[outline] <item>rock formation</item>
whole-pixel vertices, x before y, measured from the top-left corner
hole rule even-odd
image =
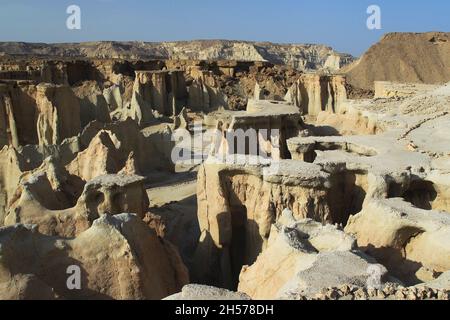
[[[113,217],[106,215],[95,221],[91,227],[72,239],[44,236],[35,229],[22,225],[0,228],[0,241],[2,245],[0,251],[0,288],[9,289],[0,291],[1,299],[35,299],[38,291],[42,298],[79,299],[161,299],[180,290],[188,281],[187,272],[176,252],[171,245],[159,239],[154,232],[135,216],[128,214],[122,214]],[[80,290],[70,290],[67,286],[67,273],[71,266],[81,270]]]
[[[64,172],[59,172],[51,167],[52,163],[48,163],[34,173],[24,177],[18,187],[11,202],[4,220],[4,226],[13,225],[17,223],[30,224],[36,224],[39,232],[48,235],[58,235],[66,237],[72,237],[87,229],[93,221],[106,214],[115,215],[126,211],[135,214],[142,219],[147,211],[149,203],[148,198],[143,187],[143,177],[128,175],[104,175],[91,180],[83,186],[83,182],[75,176],[64,176]],[[51,174],[47,173],[52,168]]]
[[[450,248],[450,84],[436,84],[442,72],[432,67],[425,78],[422,64],[445,65],[446,34],[434,33],[422,35],[389,35],[345,72],[336,70],[351,59],[322,46],[219,41],[164,43],[98,43],[43,45],[4,43],[0,46],[14,55],[0,55],[0,299],[231,299],[346,300],[399,299],[406,300],[449,299]],[[410,83],[403,81],[414,68],[421,83]],[[43,56],[14,56],[36,50]],[[371,72],[383,58],[382,73]],[[405,59],[396,70],[400,48]],[[411,37],[416,48],[403,43]],[[69,290],[78,281],[82,289]],[[136,60],[160,55],[156,60]],[[381,50],[384,55],[370,57]]]
[[[38,137],[40,145],[52,145],[61,143],[66,138],[76,136],[80,131],[80,108],[78,100],[71,89],[65,86],[58,86],[47,84],[42,84],[37,87],[36,102],[38,111],[37,126]]]
[[[202,41],[170,42],[154,43],[132,42],[93,42],[73,44],[47,44],[19,43],[1,43],[0,51],[10,54],[33,55],[37,53],[52,57],[115,58],[133,60],[165,59],[182,60],[226,60],[249,61],[269,61],[277,64],[282,63],[300,69],[313,69],[330,68],[335,70],[354,60],[351,55],[337,53],[332,48],[320,45],[289,45],[269,43],[217,40],[206,40]]]
[[[344,68],[341,72],[345,73],[350,84],[357,88],[370,89],[374,89],[374,81],[389,81],[406,83],[442,84],[450,81],[450,75],[447,71],[450,65],[450,42],[448,33],[438,32],[431,32],[427,33],[391,33],[384,35],[382,39],[368,50],[360,59]]]
[[[387,270],[369,257],[355,251],[356,244],[354,239],[331,225],[325,226],[310,220],[301,220],[296,223],[290,210],[285,210],[282,216],[272,228],[267,249],[261,254],[253,265],[243,267],[239,280],[239,291],[246,293],[254,299],[276,299],[288,295],[290,291],[313,297],[323,289],[330,287],[338,287],[345,284],[351,284],[362,288],[375,287],[381,287],[387,277]]]
[[[354,234],[358,240],[358,245],[366,250],[369,254],[388,267],[397,277],[407,280],[409,284],[415,284],[419,281],[427,282],[434,279],[436,274],[440,274],[450,269],[450,252],[447,245],[450,233],[449,227],[450,215],[435,211],[427,211],[416,208],[410,208],[409,204],[400,199],[390,199],[386,200],[374,201],[365,206],[361,212],[351,218],[346,228],[346,232]],[[437,256],[436,252],[441,252]]]
[[[322,111],[327,111],[331,113],[339,113],[346,101],[347,97],[345,86],[345,78],[341,76],[323,76],[315,74],[304,74],[294,84],[289,90],[286,95],[285,100],[300,108],[302,114],[307,114],[317,116]]]
[[[24,81],[11,82],[0,83],[0,147],[7,145],[11,145],[17,147],[20,145],[32,144],[36,144],[38,140],[36,124],[37,107],[36,104],[36,87],[32,82]]]

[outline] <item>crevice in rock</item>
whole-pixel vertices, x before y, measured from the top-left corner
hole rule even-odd
[[[393,182],[389,184],[388,194],[388,198],[402,198],[417,208],[425,210],[438,210],[450,212],[450,194],[445,191],[449,189],[447,187],[439,185],[427,180],[412,180],[406,187],[398,183]]]
[[[335,224],[341,224],[344,226],[347,224],[349,217],[358,213],[362,210],[363,205],[368,189],[367,172],[359,171],[345,171],[333,175],[331,179],[332,187],[330,191],[328,200],[330,207],[331,222]]]

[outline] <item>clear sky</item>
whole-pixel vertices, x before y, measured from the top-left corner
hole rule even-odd
[[[69,42],[111,40],[165,41],[203,39],[224,39],[266,41],[286,43],[319,43],[329,45],[339,51],[360,55],[386,32],[399,31],[419,32],[430,31],[450,31],[450,1],[445,0],[271,0],[70,0],[0,0],[0,41],[51,42]],[[382,30],[371,30],[366,27],[367,7],[372,4],[380,5],[381,11]],[[67,7],[73,3],[81,7],[81,30],[70,30],[66,29]]]

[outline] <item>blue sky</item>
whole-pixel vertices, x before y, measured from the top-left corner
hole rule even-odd
[[[53,42],[68,42],[110,40],[162,41],[202,39],[226,39],[268,41],[286,43],[319,43],[329,45],[339,51],[360,55],[386,32],[399,31],[421,32],[426,31],[450,31],[450,0],[314,0],[142,0],[0,0],[0,41]],[[82,29],[69,31],[66,27],[66,8],[73,4],[80,5],[82,12]],[[369,31],[366,27],[367,7],[372,4],[380,5],[382,12],[382,30]]]

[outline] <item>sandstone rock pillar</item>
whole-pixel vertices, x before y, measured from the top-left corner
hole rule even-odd
[[[75,136],[79,133],[81,128],[80,119],[80,106],[77,98],[70,87],[48,84],[40,84],[37,88],[37,95],[36,100],[38,112],[37,126],[39,143],[41,145],[51,145],[61,143],[64,139]]]
[[[345,77],[338,75],[303,74],[294,84],[289,90],[285,98],[286,101],[300,108],[302,113],[316,116],[322,111],[327,111],[333,113],[337,113],[343,108],[342,104],[346,101],[347,97],[345,85]]]

